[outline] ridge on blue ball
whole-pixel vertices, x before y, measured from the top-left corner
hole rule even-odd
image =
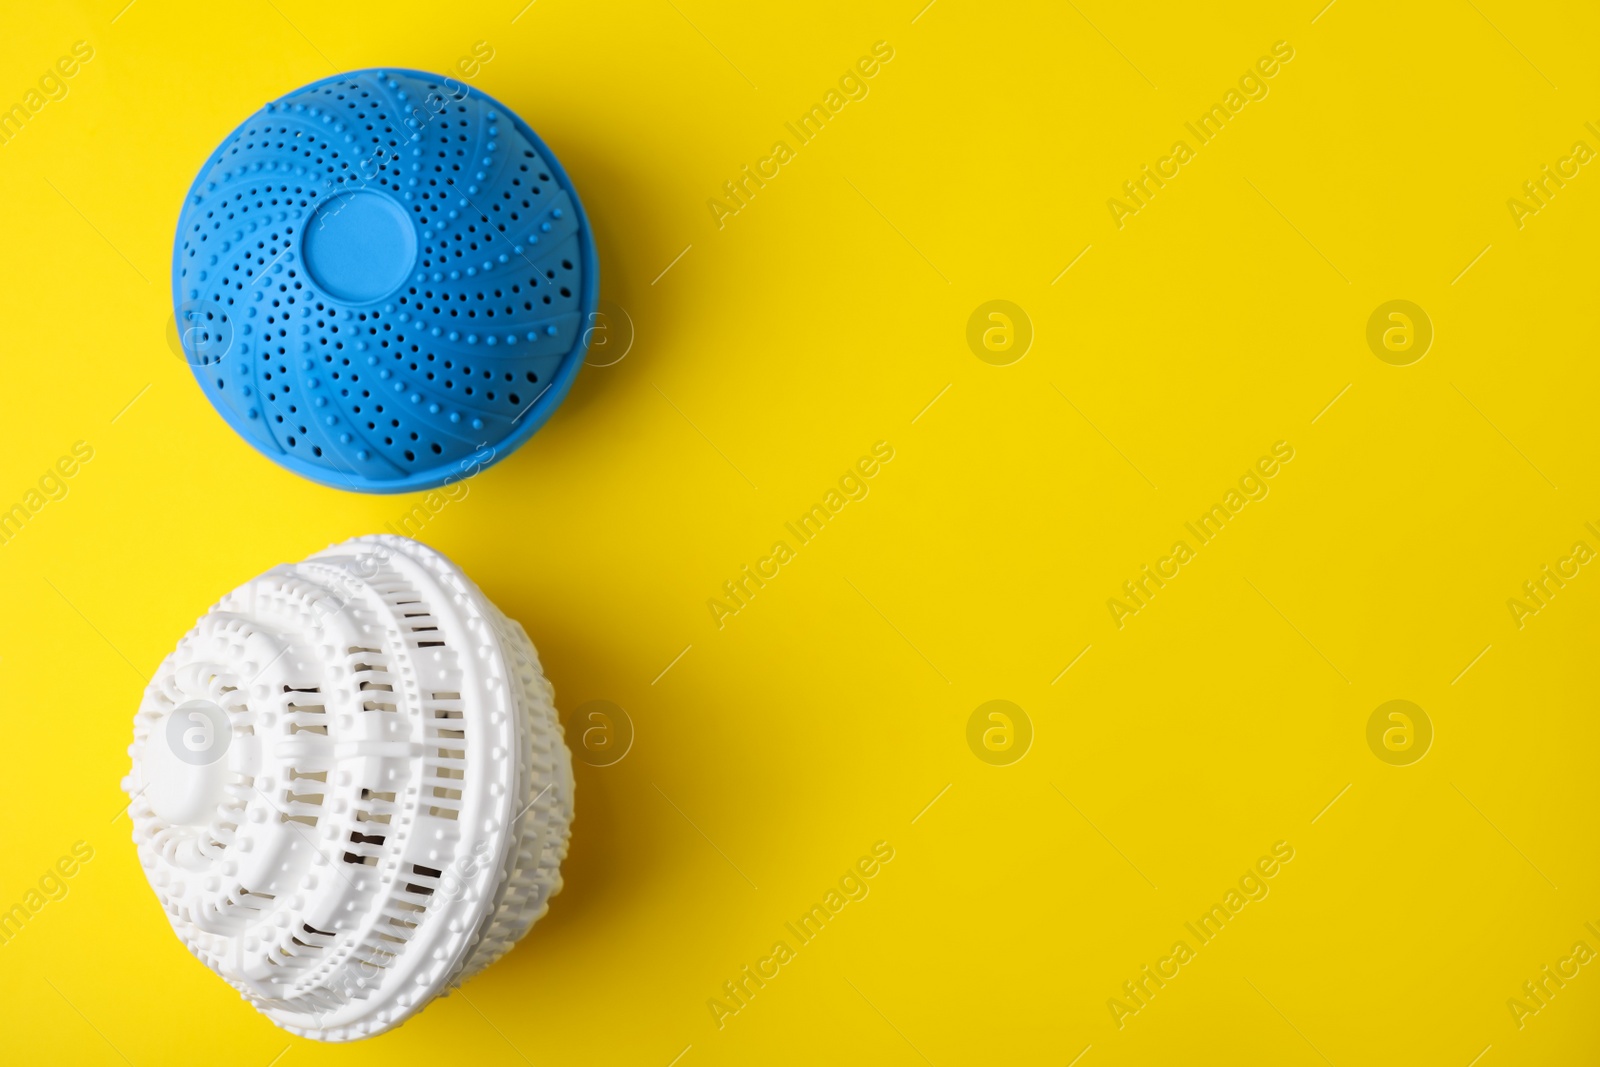
[[[524,121],[493,98],[454,79],[415,70],[354,71],[313,82],[262,108],[225,139],[198,173],[180,213],[173,257],[173,297],[178,337],[198,383],[221,416],[257,450],[291,471],[329,486],[366,493],[427,490],[468,477],[517,449],[559,407],[584,360],[589,324],[598,302],[598,267],[592,233],[577,194],[554,156]]]

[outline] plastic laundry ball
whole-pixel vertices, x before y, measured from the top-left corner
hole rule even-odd
[[[131,772],[124,782],[139,860],[174,930],[189,950],[278,1025],[303,1037],[350,1041],[389,1030],[499,958],[542,916],[560,886],[574,799],[570,756],[536,652],[520,625],[508,619],[447,558],[412,540],[384,535],[355,539],[263,574],[221,599],[179,643],[151,680],[134,721]]]
[[[364,70],[322,79],[265,106],[225,139],[196,177],[179,217],[172,264],[175,317],[184,354],[207,397],[226,421],[254,447],[284,467],[326,485],[372,493],[429,489],[469,476],[520,446],[558,407],[582,364],[598,295],[598,270],[591,230],[573,187],[558,162],[525,122],[486,94],[450,78],[408,70]]]

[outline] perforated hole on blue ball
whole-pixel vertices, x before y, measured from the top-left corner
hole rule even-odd
[[[174,250],[173,297],[184,354],[206,396],[232,427],[263,454],[298,474],[337,488],[398,493],[431,488],[469,476],[519,447],[559,406],[583,362],[589,322],[598,301],[598,267],[590,226],[566,173],[528,125],[493,98],[459,81],[418,71],[382,69],[336,75],[294,91],[252,115],[217,148],[196,178],[180,214]]]

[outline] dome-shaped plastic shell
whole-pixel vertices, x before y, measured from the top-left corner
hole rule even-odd
[[[574,799],[571,761],[536,652],[520,626],[506,618],[448,559],[414,541],[385,535],[357,539],[269,571],[222,598],[160,665],[135,716],[131,773],[124,783],[140,862],[174,930],[189,950],[280,1026],[302,1036],[331,1041],[358,1039],[390,1029],[497,959],[525,934],[560,887]]]
[[[184,353],[206,395],[231,426],[263,454],[300,475],[340,488],[379,493],[427,489],[467,477],[518,448],[559,405],[582,363],[599,287],[594,243],[585,214],[565,172],[525,122],[487,95],[453,79],[408,70],[367,70],[325,78],[269,104],[228,136],[201,170],[180,213],[172,265],[175,316]]]

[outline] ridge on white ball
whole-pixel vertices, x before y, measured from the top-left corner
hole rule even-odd
[[[222,598],[168,656],[147,688],[135,718],[131,773],[124,782],[140,862],[175,932],[190,951],[278,1025],[301,1036],[329,1041],[353,1040],[389,1030],[499,958],[547,911],[567,849],[573,797],[571,759],[536,652],[520,625],[508,619],[444,556],[409,538],[374,534],[331,547],[302,562],[276,567]]]

